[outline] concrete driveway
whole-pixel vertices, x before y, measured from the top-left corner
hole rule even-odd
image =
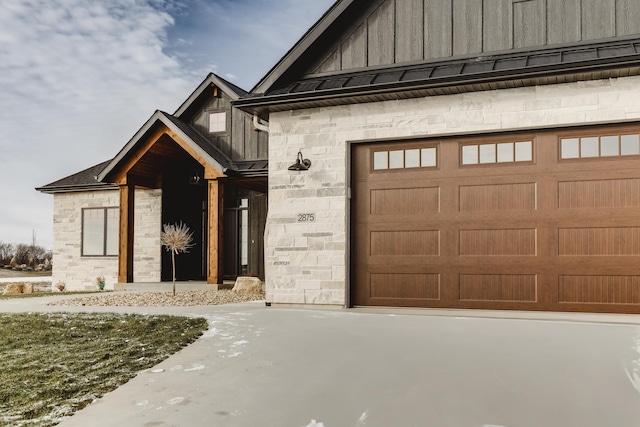
[[[409,311],[327,311],[268,308],[261,302],[230,306],[178,308],[67,308],[63,311],[109,311],[198,315],[207,316],[212,328],[195,343],[63,422],[60,426],[165,426],[388,427],[392,426],[475,427],[638,427],[640,422],[640,316],[533,315],[537,320],[528,319],[528,313],[465,312]],[[33,300],[0,301],[0,311],[59,311],[60,307],[45,307]],[[474,316],[524,317],[519,319]]]

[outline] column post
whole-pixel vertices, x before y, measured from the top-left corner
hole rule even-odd
[[[207,283],[212,284],[222,284],[223,280],[223,223],[224,201],[224,185],[218,180],[209,180],[208,184],[208,272]]]
[[[120,219],[119,248],[118,283],[133,283],[134,238],[135,186],[130,184],[120,186]]]

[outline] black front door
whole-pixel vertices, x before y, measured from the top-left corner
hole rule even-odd
[[[181,222],[187,225],[193,234],[193,247],[186,253],[182,253],[176,256],[176,280],[205,280],[207,273],[206,268],[207,240],[207,189],[206,182],[202,179],[197,182],[191,178],[197,173],[202,177],[202,171],[196,166],[192,167],[177,168],[163,175],[162,224],[177,224]],[[171,253],[162,247],[162,281],[172,281]]]

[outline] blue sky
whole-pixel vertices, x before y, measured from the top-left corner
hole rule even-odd
[[[27,243],[31,241],[32,231],[36,231],[38,244],[50,248],[52,244],[52,216],[53,196],[38,193],[34,189],[113,157],[157,108],[172,113],[211,71],[249,91],[258,81],[332,4],[334,0],[113,0],[2,0],[0,7],[0,205],[0,242]]]

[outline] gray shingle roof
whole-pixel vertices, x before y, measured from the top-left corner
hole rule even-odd
[[[117,189],[118,187],[114,185],[97,181],[97,176],[111,161],[106,161],[64,178],[38,188],[35,190],[45,193],[51,193],[77,191],[83,191],[107,189]]]

